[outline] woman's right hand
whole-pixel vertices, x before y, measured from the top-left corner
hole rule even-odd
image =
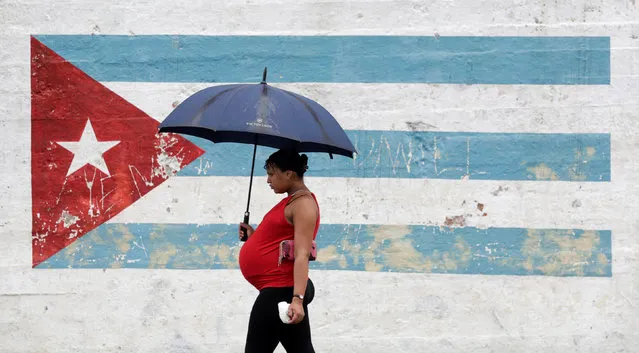
[[[254,231],[253,227],[252,227],[249,225],[241,222],[239,225],[238,230],[238,236],[241,241],[244,236],[243,229],[243,227],[246,231],[247,239],[252,235]]]

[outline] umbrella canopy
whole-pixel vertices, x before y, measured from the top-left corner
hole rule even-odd
[[[215,143],[226,142],[253,144],[254,148],[247,206],[243,221],[248,224],[250,199],[255,161],[256,149],[258,145],[281,149],[292,149],[298,152],[319,152],[328,153],[332,159],[334,154],[353,158],[356,150],[346,134],[333,116],[317,102],[298,94],[271,86],[266,83],[267,70],[265,67],[262,82],[258,84],[232,84],[213,86],[197,92],[178,105],[159,126],[159,132],[171,132],[195,136],[209,140]]]
[[[322,152],[341,155],[353,158],[355,148],[335,118],[317,102],[298,94],[271,86],[266,83],[266,68],[261,84],[233,84],[213,86],[197,92],[178,105],[160,125],[160,132],[173,132],[197,136],[215,142],[231,142],[253,144],[281,149],[289,148],[302,152]]]

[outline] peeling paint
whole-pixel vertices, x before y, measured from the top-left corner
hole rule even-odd
[[[36,240],[41,243],[45,243],[46,242],[46,238],[48,234],[49,233],[42,233],[36,232],[35,235],[32,235],[32,239],[35,240]]]
[[[164,179],[168,178],[176,174],[182,168],[183,158],[178,157],[183,150],[179,150],[176,154],[171,154],[166,151],[178,143],[180,142],[174,135],[162,134],[159,139],[159,145],[155,148],[159,150],[159,152],[156,157],[156,166],[153,170],[152,177],[158,176]]]
[[[159,166],[155,168],[154,167],[153,176],[159,176],[163,178],[167,178],[176,174],[180,170],[182,161],[178,157],[169,155],[166,153],[162,153],[157,156],[157,162]]]
[[[77,237],[79,233],[79,231],[78,229],[75,229],[71,230],[68,234],[68,238],[66,239],[73,239]]]
[[[64,227],[64,228],[68,228],[73,225],[76,224],[79,219],[79,217],[73,215],[66,210],[63,210],[61,215],[57,222],[59,223],[62,222]]]

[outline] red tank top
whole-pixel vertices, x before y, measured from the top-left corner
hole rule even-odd
[[[259,290],[268,287],[288,287],[294,285],[294,261],[283,261],[279,264],[279,245],[282,240],[294,240],[294,227],[287,220],[285,216],[285,208],[292,195],[283,199],[270,210],[264,217],[262,221],[242,247],[239,256],[239,267],[246,280]],[[313,236],[315,240],[320,222],[318,205],[318,216]],[[316,202],[315,195],[311,193]]]

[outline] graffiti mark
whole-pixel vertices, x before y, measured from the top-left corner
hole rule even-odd
[[[470,138],[467,138],[466,141],[466,174],[464,177],[464,179],[466,179],[470,178]]]
[[[383,175],[388,174],[394,176],[406,174],[410,174],[413,163],[413,140],[398,141],[389,139],[386,135],[381,135],[376,137],[370,136],[367,143],[363,146],[361,140],[355,138],[353,142],[358,150],[368,151],[364,154],[358,155],[352,162],[354,167],[361,170],[366,170],[366,173],[379,174]]]
[[[440,175],[439,170],[438,172],[437,160],[440,159],[441,159],[441,154],[437,146],[437,136],[434,136],[433,139],[433,158],[434,170],[436,175]]]
[[[423,131],[427,129],[437,129],[437,126],[426,123],[422,121],[406,121],[406,124],[408,128],[412,131]]]

